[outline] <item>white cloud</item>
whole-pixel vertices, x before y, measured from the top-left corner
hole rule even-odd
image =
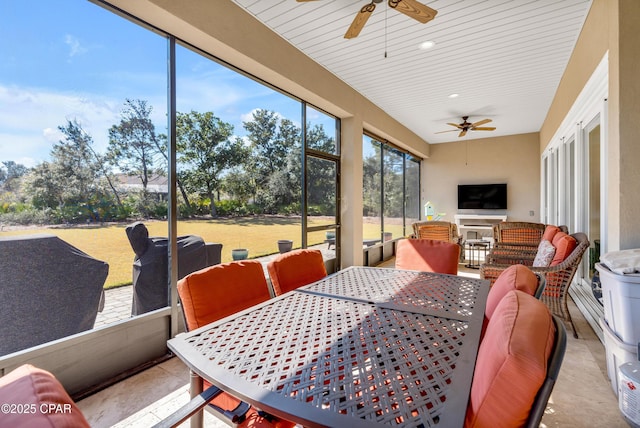
[[[0,149],[2,160],[35,159],[37,162],[48,159],[52,144],[60,140],[62,136],[57,126],[64,126],[68,120],[77,120],[86,132],[93,136],[96,151],[104,151],[107,145],[109,128],[120,120],[121,101],[112,100],[99,95],[64,93],[34,88],[0,87]]]
[[[54,144],[58,142],[63,139],[64,139],[64,135],[59,129],[55,128],[45,128],[43,131],[43,136],[45,140],[50,142],[50,143]]]
[[[264,108],[255,108],[249,112],[241,115],[240,117],[243,122],[249,122],[253,120],[253,114],[257,111],[262,109]],[[280,120],[284,119],[286,117],[285,116],[278,112],[274,112],[276,117]]]
[[[69,58],[86,53],[88,49],[82,46],[79,40],[75,37],[71,35],[67,34],[65,37],[65,43],[70,47],[69,54]]]
[[[241,115],[240,117],[243,123],[244,122],[248,122],[252,120],[253,120],[253,114],[259,109],[253,109],[253,110],[247,113]]]

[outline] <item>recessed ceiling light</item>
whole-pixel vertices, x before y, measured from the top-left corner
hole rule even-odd
[[[419,47],[422,50],[426,50],[430,49],[435,46],[435,42],[431,41],[426,41],[422,43],[421,43]]]
[[[452,98],[456,98],[460,95],[456,93],[452,93],[454,94],[451,94],[447,97]]]

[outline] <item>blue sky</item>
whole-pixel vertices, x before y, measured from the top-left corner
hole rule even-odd
[[[57,126],[64,126],[67,120],[76,119],[93,138],[96,151],[103,152],[107,144],[107,130],[119,121],[125,98],[146,100],[153,108],[153,119],[159,132],[166,132],[166,63],[167,43],[165,38],[126,20],[86,0],[0,0],[0,161],[12,160],[30,167],[49,158],[50,147],[62,138]],[[247,120],[255,108],[268,108],[300,124],[300,103],[180,46],[177,50],[177,111],[213,111],[216,116],[234,125],[236,134],[243,135],[242,121]]]

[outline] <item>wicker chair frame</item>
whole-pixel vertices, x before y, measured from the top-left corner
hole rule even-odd
[[[462,238],[458,233],[457,227],[455,223],[444,221],[427,221],[423,222],[417,222],[412,224],[414,232],[414,238],[435,240],[461,244]]]
[[[501,245],[510,245],[533,246],[537,247],[539,244],[545,231],[546,225],[541,223],[521,222],[502,222],[494,225],[493,228],[494,243]]]
[[[569,322],[572,328],[574,337],[578,337],[575,327],[568,309],[567,300],[569,287],[584,254],[590,244],[587,237],[583,232],[570,235],[577,241],[577,246],[569,256],[561,263],[555,266],[545,267],[532,267],[534,255],[529,258],[530,254],[515,250],[509,255],[504,248],[498,259],[500,263],[494,263],[495,258],[480,266],[480,275],[482,279],[488,279],[493,284],[501,272],[513,264],[521,263],[527,266],[535,273],[545,277],[546,285],[540,300],[548,306],[553,314]]]

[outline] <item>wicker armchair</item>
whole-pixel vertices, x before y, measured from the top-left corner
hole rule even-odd
[[[426,239],[449,242],[459,244],[461,244],[462,238],[458,233],[456,224],[445,221],[427,221],[423,222],[417,222],[412,225],[414,232],[413,237],[419,239]]]
[[[510,263],[509,259],[516,255],[521,258],[521,263],[527,265],[527,260],[533,261],[537,253],[538,247],[546,229],[547,225],[541,223],[523,222],[503,222],[494,225],[493,230],[494,244],[492,250],[487,259],[487,262],[493,264]],[[559,226],[561,231],[568,233],[567,226]],[[502,261],[501,256],[506,256],[506,261]]]
[[[541,299],[550,309],[552,313],[562,318],[570,323],[573,330],[574,337],[578,338],[577,333],[569,312],[567,304],[568,289],[584,253],[590,245],[587,237],[583,232],[570,235],[577,240],[577,246],[569,256],[558,265],[547,267],[532,267],[533,259],[518,251],[513,251],[511,255],[504,252],[499,257],[500,263],[495,263],[495,259],[491,259],[480,267],[480,275],[482,279],[488,279],[493,284],[501,272],[513,264],[523,264],[527,266],[535,273],[544,276],[547,283]]]

